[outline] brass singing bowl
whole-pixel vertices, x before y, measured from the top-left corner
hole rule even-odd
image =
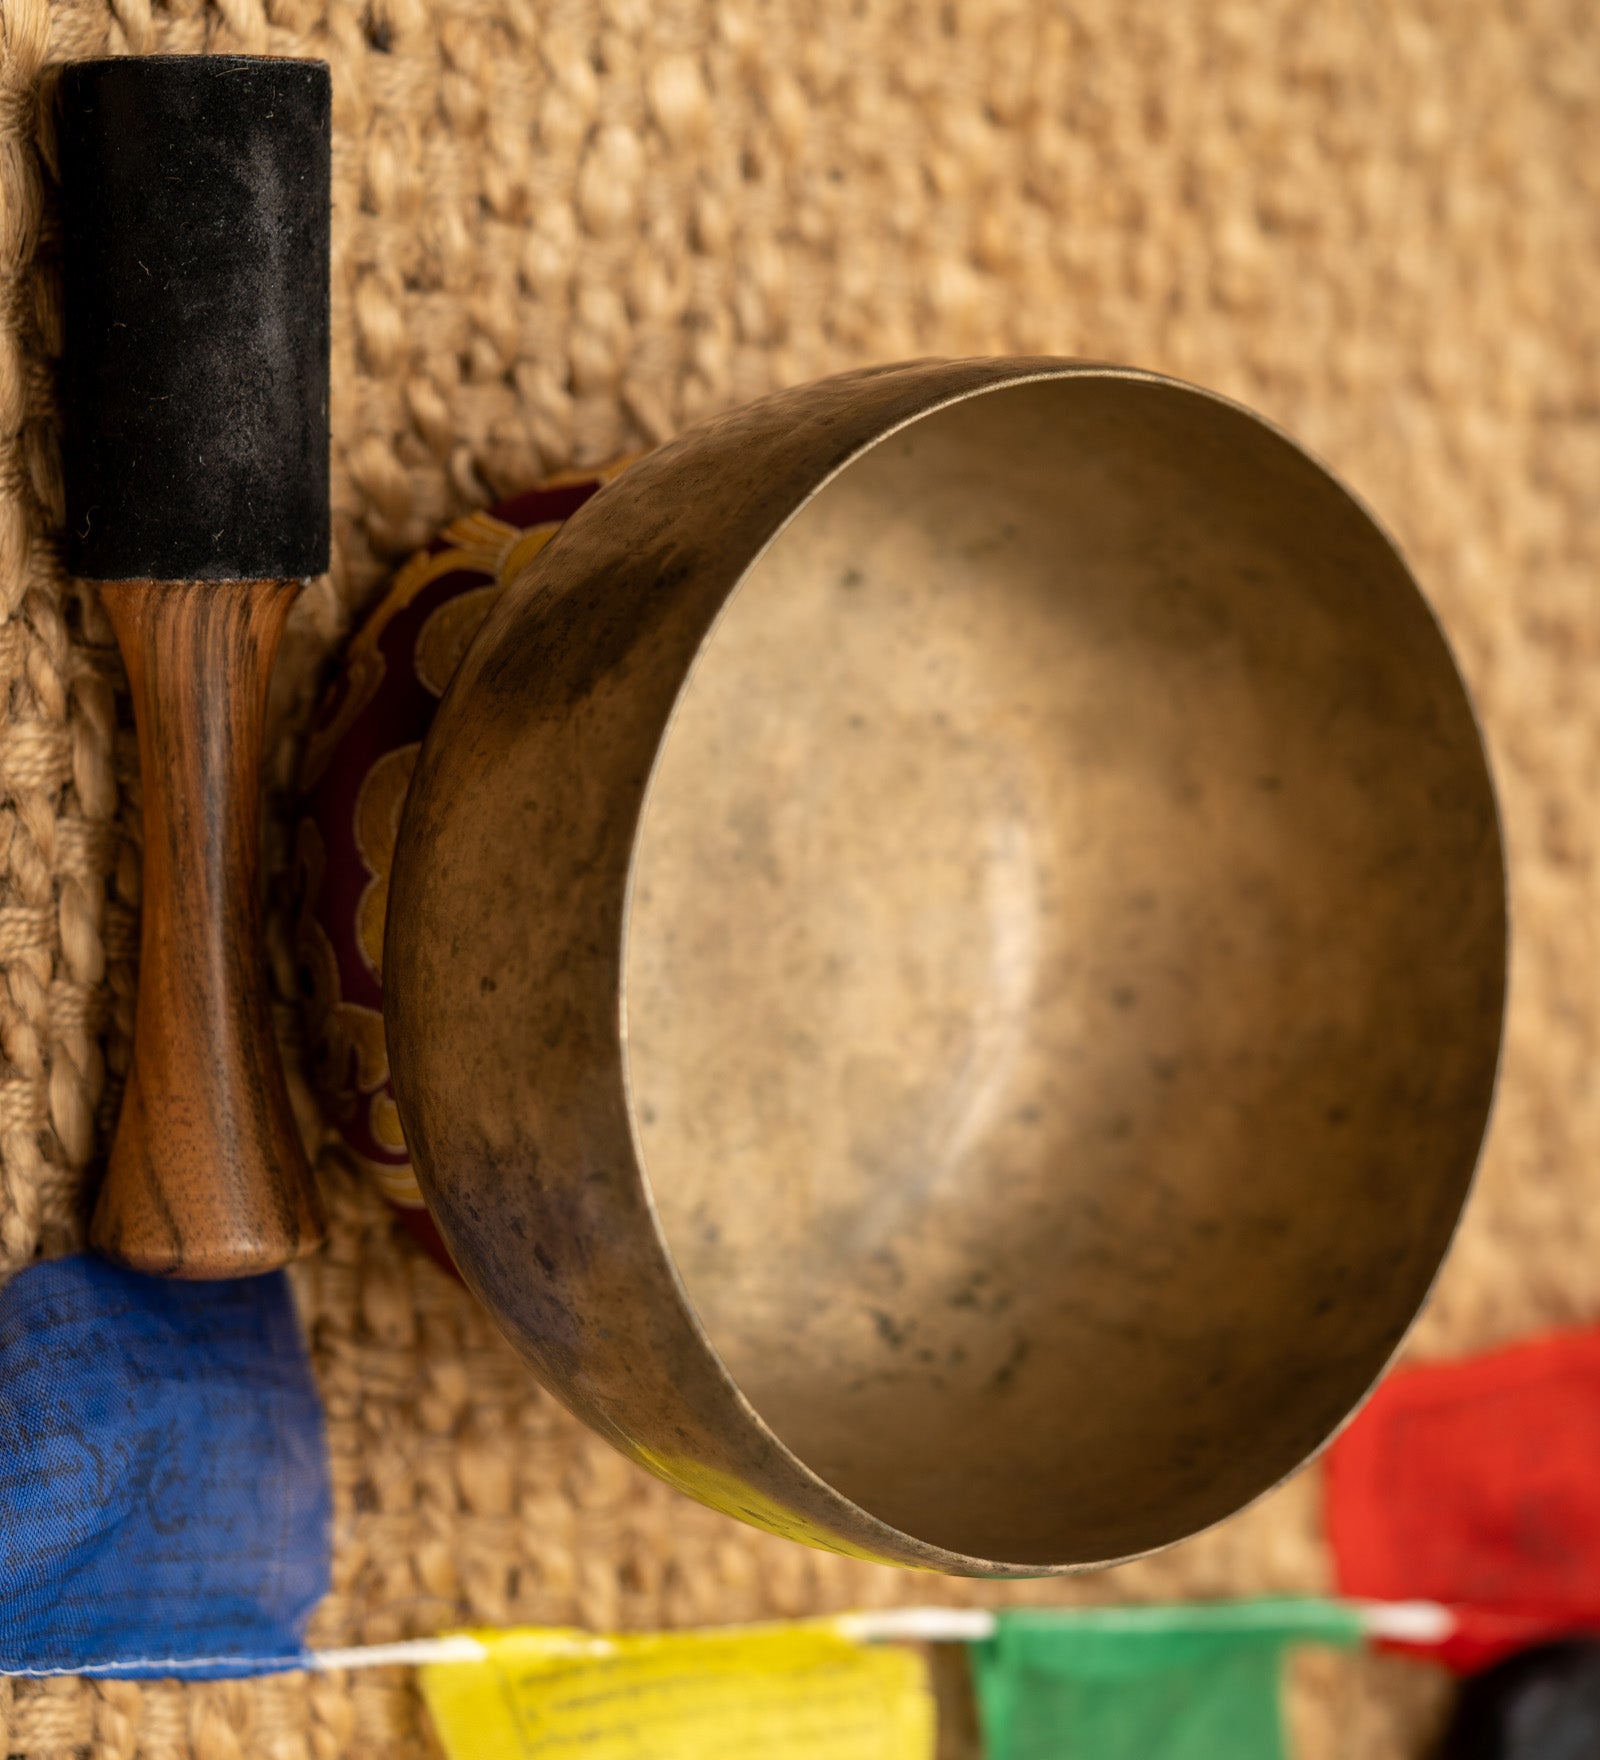
[[[1146,373],[1048,360],[981,360],[858,372],[769,398],[688,433],[633,466],[574,516],[494,609],[443,702],[412,783],[393,874],[385,964],[386,1023],[399,1108],[422,1188],[458,1266],[550,1389],[623,1452],[714,1507],[820,1546],[954,1573],[1042,1574],[1124,1559],[1192,1534],[1243,1506],[1308,1459],[1379,1377],[1429,1290],[1467,1195],[1498,1067],[1507,931],[1497,811],[1477,725],[1444,639],[1395,548],[1351,494],[1276,429],[1222,398]]]

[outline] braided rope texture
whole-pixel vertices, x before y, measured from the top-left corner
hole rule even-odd
[[[62,336],[48,93],[61,62],[101,52],[269,52],[325,56],[334,74],[334,569],[298,605],[273,687],[268,852],[281,873],[299,737],[342,637],[398,562],[446,519],[564,466],[597,462],[769,388],[863,361],[966,351],[1054,351],[1130,361],[1207,383],[1273,416],[1338,467],[1398,531],[1439,611],[1481,704],[1508,820],[1516,946],[1505,1072],[1478,1199],[1413,1349],[1440,1355],[1600,1313],[1600,309],[1600,11],[1577,0],[731,0],[0,0],[0,1272],[76,1246],[127,1068],[137,956],[139,805],[136,756],[115,647],[92,592],[63,578],[53,540],[63,515],[53,371]],[[1326,1588],[1314,1471],[1208,1537],[1101,1578],[1042,1585],[945,1585],[799,1549],[703,1512],[622,1462],[539,1393],[470,1299],[397,1239],[387,1211],[322,1149],[333,1239],[295,1278],[327,1407],[337,1505],[335,1587],[312,1632],[323,1643],[386,1639],[476,1621],[685,1624],[921,1599],[1066,1601]],[[34,1757],[423,1756],[428,1736],[406,1674],[214,1684],[0,1683],[0,1753]],[[1442,1684],[1409,1664],[1341,1656],[1297,1664],[1290,1713],[1301,1760],[1420,1755],[1445,1702]],[[283,922],[273,941],[290,1063],[297,1057]]]

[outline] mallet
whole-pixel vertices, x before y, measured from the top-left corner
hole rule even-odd
[[[328,441],[330,78],[322,62],[205,56],[109,59],[72,64],[62,75],[59,120],[65,279],[64,449],[68,567],[98,582],[126,664],[138,727],[144,833],[141,954],[132,1069],[90,1236],[99,1251],[141,1270],[192,1279],[265,1272],[307,1252],[322,1236],[319,1206],[290,1106],[271,1022],[262,937],[258,786],[265,698],[284,619],[302,580],[329,566]]]

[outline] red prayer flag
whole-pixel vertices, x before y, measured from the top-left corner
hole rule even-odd
[[[1465,1673],[1550,1637],[1600,1629],[1600,1329],[1550,1335],[1469,1360],[1401,1370],[1388,1380],[1330,1452],[1327,1464],[1327,1516],[1340,1590],[1359,1598],[1442,1601],[1458,1615],[1457,1632],[1430,1653]]]

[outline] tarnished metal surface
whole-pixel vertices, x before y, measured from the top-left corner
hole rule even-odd
[[[1493,797],[1472,713],[1441,636],[1394,549],[1350,495],[1266,423],[1206,393],[1140,373],[1051,361],[928,362],[825,381],[736,411],[645,458],[578,512],[494,611],[449,691],[418,765],[396,855],[385,962],[386,1025],[401,1116],[429,1205],[465,1274],[554,1392],[627,1453],[716,1507],[810,1542],[938,1570],[1025,1573],[1085,1567],[1172,1542],[1239,1508],[1314,1451],[1382,1369],[1428,1289],[1465,1198],[1493,1087],[1504,990],[1505,894]]]

